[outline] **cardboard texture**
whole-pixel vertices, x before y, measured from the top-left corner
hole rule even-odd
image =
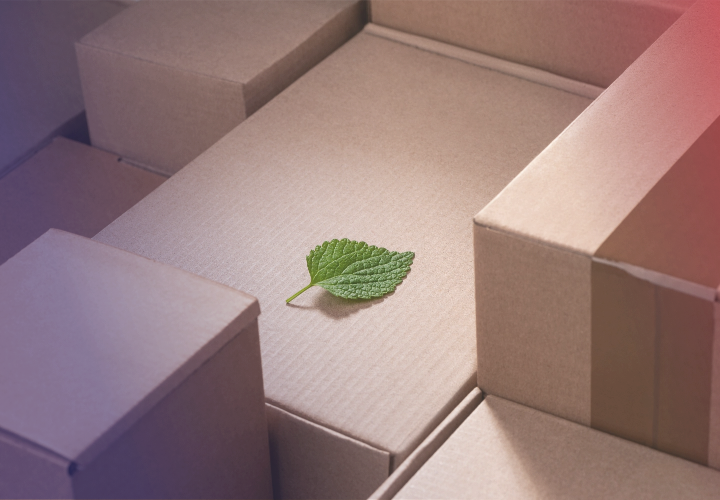
[[[273,478],[273,492],[276,498],[310,499],[325,498],[367,498],[372,492],[373,485],[379,484],[387,477],[390,469],[390,454],[366,444],[303,419],[268,403],[267,410]]]
[[[544,0],[526,1],[484,0],[370,0],[371,22],[387,27],[455,45],[601,87],[607,87],[671,25],[695,0],[598,1],[594,0],[568,1]]]
[[[3,498],[124,498],[271,497],[269,453],[257,324],[259,309],[255,298],[188,273],[63,231],[50,230],[0,267],[0,313],[5,322],[0,351],[0,493]]]
[[[492,396],[488,396],[450,438],[410,480],[394,498],[464,498],[503,499],[508,498],[549,499],[566,498],[665,499],[686,498],[698,499],[715,497],[720,488],[720,473],[710,469],[592,429]]]
[[[430,434],[387,479],[369,498],[378,500],[391,499],[440,447],[475,409],[481,403],[483,394],[475,387],[463,400]]]
[[[483,390],[703,464],[719,467],[717,445],[718,374],[716,305],[720,274],[718,226],[720,176],[716,167],[720,152],[720,71],[719,34],[720,3],[699,1],[612,85],[475,218],[479,387]]]
[[[357,0],[289,1],[233,1],[140,2],[83,38],[76,46],[92,144],[168,174],[175,173],[360,30],[366,21],[365,4]]]
[[[590,103],[589,99],[361,32],[140,203],[97,235],[96,239],[187,270],[253,294],[265,305],[261,325],[266,395],[269,403],[311,422],[389,453],[394,470],[476,385],[476,347],[473,305],[471,218],[476,209],[489,201]],[[411,273],[390,297],[367,302],[346,302],[314,287],[286,306],[285,299],[308,284],[305,255],[322,241],[344,237],[416,254]],[[320,468],[314,468],[320,480],[329,480]]]
[[[92,237],[102,229],[162,183],[166,178],[122,163],[118,157],[88,146],[62,138],[56,138],[52,143],[0,180],[0,265],[51,228],[61,229],[83,236]]]
[[[87,136],[87,126],[83,113],[84,107],[73,43],[126,7],[115,1],[63,1],[59,2],[26,0],[21,2],[0,1],[0,178],[44,146],[57,134],[77,138]]]

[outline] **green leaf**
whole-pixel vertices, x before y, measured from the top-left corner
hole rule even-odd
[[[286,300],[287,304],[310,287],[318,285],[336,296],[351,299],[370,299],[383,296],[395,290],[396,286],[403,280],[409,271],[415,255],[411,252],[391,252],[384,248],[368,245],[364,242],[351,241],[345,238],[340,240],[327,241],[312,250],[306,259],[311,280],[310,284]]]

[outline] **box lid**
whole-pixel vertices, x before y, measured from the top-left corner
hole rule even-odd
[[[80,43],[166,66],[180,67],[188,71],[234,82],[246,83],[299,46],[335,16],[354,5],[359,0],[246,0],[240,1],[192,0],[179,2],[140,2],[83,37]]]
[[[119,436],[147,411],[256,317],[259,312],[257,301],[248,295],[188,273],[88,239],[56,230],[50,230],[0,267],[0,315],[3,319],[3,331],[0,337],[0,428],[83,465]]]
[[[634,499],[713,498],[720,490],[720,472],[699,465],[494,396],[488,396],[448,440],[408,482],[394,498],[599,498]]]
[[[720,2],[698,1],[670,28],[571,125],[489,204],[474,218],[477,224],[510,232],[592,256],[651,189],[678,161],[720,115],[720,53],[717,49],[720,44]]]

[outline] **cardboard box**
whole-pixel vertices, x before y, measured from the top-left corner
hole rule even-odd
[[[54,136],[63,135],[79,140],[84,137],[87,142],[87,127],[74,47],[74,43],[87,33],[124,9],[124,5],[114,1],[62,1],[56,2],[25,0],[20,2],[0,1],[0,66],[2,73],[0,80],[0,178],[47,144]]]
[[[279,451],[274,464],[276,480],[293,488],[279,490],[283,496],[332,498],[369,496],[390,471],[396,469],[476,385],[476,351],[473,290],[471,220],[478,207],[486,204],[591,102],[591,98],[571,93],[594,89],[529,68],[521,68],[522,78],[509,75],[519,67],[437,42],[366,28],[132,209],[97,235],[96,239],[190,271],[258,296],[264,307],[261,328],[266,395],[277,419],[296,419],[287,426],[314,425],[294,441],[270,434]],[[416,254],[411,273],[390,297],[366,302],[348,302],[314,287],[287,305],[284,300],[309,283],[305,255],[323,241],[345,237]],[[333,454],[354,458],[355,470],[329,474],[325,466],[331,445]],[[270,429],[283,429],[276,420]]]
[[[514,1],[498,0],[370,0],[371,23],[426,37],[544,70],[573,79],[606,88],[683,13],[695,0],[608,1],[604,0],[556,1],[552,0]]]
[[[0,494],[5,498],[266,498],[272,497],[267,432],[257,322],[259,307],[255,298],[188,273],[63,231],[51,230],[0,267],[0,314],[4,324],[0,344]]]
[[[82,39],[76,46],[92,144],[168,174],[175,173],[360,30],[366,20],[365,4],[359,0],[281,1],[233,1],[140,2]]]
[[[53,142],[0,180],[0,265],[51,228],[61,229],[86,237],[93,236],[162,183],[165,178],[124,163],[115,155],[63,138],[56,138]]]
[[[652,498],[657,499],[702,499],[715,497],[720,489],[720,474],[716,471],[586,427],[582,426],[494,396],[488,396],[430,459],[404,486],[394,498],[400,499],[419,498],[471,498],[494,499],[516,498],[535,499],[545,498],[622,499]]]
[[[484,391],[705,464],[720,468],[720,379],[717,334],[718,241],[717,168],[720,134],[720,55],[715,49],[719,44],[720,3],[699,1],[498,196],[475,217],[475,233],[479,387]]]

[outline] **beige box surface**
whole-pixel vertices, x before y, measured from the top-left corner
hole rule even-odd
[[[370,0],[371,22],[409,33],[419,35],[548,71],[562,76],[606,88],[692,4],[694,0],[486,0]]]
[[[605,499],[694,499],[715,498],[720,488],[720,474],[716,471],[586,427],[489,395],[429,460],[405,485],[394,498],[403,499],[417,498],[548,499]]]
[[[3,319],[0,357],[0,498],[271,498],[270,466],[257,321],[258,303],[253,297],[185,272],[69,233],[52,229],[0,267],[0,315]]]
[[[52,137],[60,135],[86,139],[87,133],[82,95],[74,47],[76,41],[125,8],[119,1],[70,1],[24,0],[0,2],[0,177],[47,144]]]
[[[306,442],[277,439],[278,467],[293,477],[275,480],[294,487],[281,493],[290,497],[366,497],[393,471],[475,386],[476,356],[472,261],[472,215],[489,201],[590,103],[592,99],[551,87],[552,82],[565,85],[567,81],[556,77],[534,84],[531,73],[520,78],[489,69],[438,43],[416,48],[386,32],[381,37],[368,29],[348,42],[98,235],[96,239],[187,270],[253,294],[264,304],[261,329],[266,395],[275,417],[306,421],[318,427],[304,433]],[[416,255],[411,273],[391,296],[366,303],[341,300],[318,288],[310,289],[287,306],[284,300],[309,283],[305,255],[322,241],[345,237]],[[344,439],[345,454],[364,457],[353,473],[327,474],[324,444],[313,444],[317,429],[325,429],[335,445]],[[446,48],[453,57],[439,55]]]
[[[361,29],[366,19],[365,4],[357,0],[308,1],[251,0],[230,1],[140,2],[83,38],[76,46],[92,144],[168,174],[175,173]]]
[[[698,2],[475,218],[476,286],[478,338],[478,384],[484,391],[711,466],[720,468],[720,356],[718,349],[717,290],[720,280],[717,237],[720,143],[720,54],[716,49],[720,44],[720,3]]]
[[[63,138],[56,138],[53,142],[0,180],[0,265],[52,227],[88,237],[93,236],[162,183],[166,178],[124,163],[116,156],[86,145]]]

